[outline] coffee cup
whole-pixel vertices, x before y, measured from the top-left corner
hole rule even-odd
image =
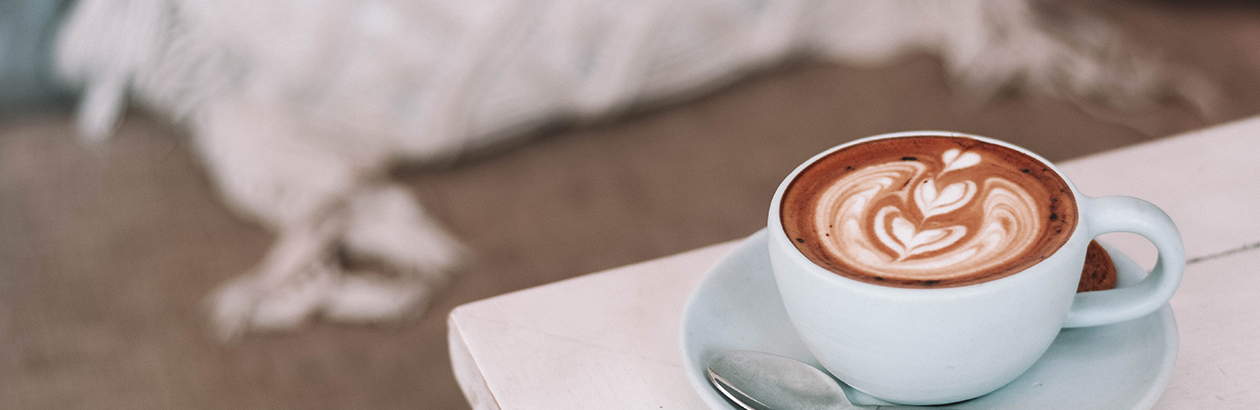
[[[1175,293],[1184,269],[1184,250],[1177,228],[1164,212],[1146,201],[1129,197],[1085,197],[1053,164],[1027,150],[995,139],[950,132],[914,131],[873,136],[837,146],[802,163],[781,183],[772,200],[768,219],[769,253],[776,282],[791,323],[812,354],[838,379],[871,396],[894,403],[920,405],[952,403],[978,397],[1002,387],[1029,369],[1045,352],[1062,328],[1105,325],[1142,317],[1160,308]],[[1121,289],[1076,293],[1089,242],[1097,236],[1112,232],[1132,232],[1147,238],[1159,252],[1155,268],[1139,284]]]

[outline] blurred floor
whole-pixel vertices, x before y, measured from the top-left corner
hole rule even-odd
[[[233,348],[212,345],[205,336],[200,301],[212,287],[255,264],[272,240],[267,232],[228,213],[218,201],[177,127],[143,115],[129,116],[110,145],[94,152],[76,144],[68,115],[52,114],[0,123],[0,409],[340,409],[467,408],[450,373],[445,340],[445,316],[456,304],[741,237],[763,226],[765,207],[776,184],[792,167],[814,153],[847,140],[878,133],[914,129],[955,130],[1006,139],[1059,161],[1260,113],[1260,8],[1226,2],[1195,7],[1174,3],[1084,1],[1085,5],[1117,18],[1131,37],[1178,61],[1197,66],[1223,87],[1228,106],[1206,123],[1173,106],[1143,113],[1155,136],[1100,121],[1065,103],[1011,98],[975,106],[950,94],[937,61],[925,57],[878,69],[799,64],[775,70],[700,99],[591,126],[576,127],[537,138],[517,148],[468,160],[447,169],[402,172],[399,177],[413,187],[423,203],[476,252],[477,260],[418,322],[386,329],[316,325],[297,334],[253,336]]]

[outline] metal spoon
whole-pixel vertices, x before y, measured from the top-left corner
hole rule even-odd
[[[708,379],[719,392],[744,410],[781,410],[785,409],[826,410],[890,409],[911,407],[863,406],[852,404],[839,384],[828,375],[813,367],[793,359],[763,352],[740,350],[721,352],[708,363]]]

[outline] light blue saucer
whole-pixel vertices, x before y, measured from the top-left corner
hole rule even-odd
[[[1169,380],[1178,349],[1178,335],[1172,309],[1166,304],[1162,309],[1146,317],[1108,326],[1062,330],[1047,352],[1027,373],[999,390],[976,399],[948,406],[935,406],[930,409],[1006,409],[1145,410],[1153,407]],[[755,350],[794,358],[822,369],[797,336],[787,318],[770,269],[764,228],[745,240],[713,267],[692,292],[684,309],[680,338],[680,350],[689,382],[710,409],[735,409],[711,387],[706,378],[706,364],[718,352],[735,349]],[[1136,263],[1113,247],[1104,244],[1118,271],[1118,288],[1138,283],[1146,274]],[[851,400],[858,404],[876,404],[880,402],[844,386]]]

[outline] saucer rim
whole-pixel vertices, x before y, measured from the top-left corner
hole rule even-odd
[[[767,228],[762,228],[741,240],[731,250],[716,261],[704,274],[689,294],[683,308],[678,340],[679,351],[688,383],[708,408],[715,410],[737,410],[710,388],[708,382],[701,375],[705,370],[693,365],[691,352],[697,351],[688,335],[687,329],[694,327],[692,323],[697,307],[700,291],[711,286],[716,277],[729,268],[732,259],[747,252],[756,252],[755,243],[767,241]],[[1139,400],[1133,405],[1132,410],[1148,410],[1156,404],[1170,381],[1179,349],[1179,335],[1174,314],[1169,304],[1165,303],[1156,313],[1160,316],[1159,324],[1163,325],[1164,348],[1159,366],[1159,373]],[[1125,253],[1103,241],[1095,238],[1116,263],[1137,265]],[[1118,283],[1136,283],[1141,277],[1120,277]]]

